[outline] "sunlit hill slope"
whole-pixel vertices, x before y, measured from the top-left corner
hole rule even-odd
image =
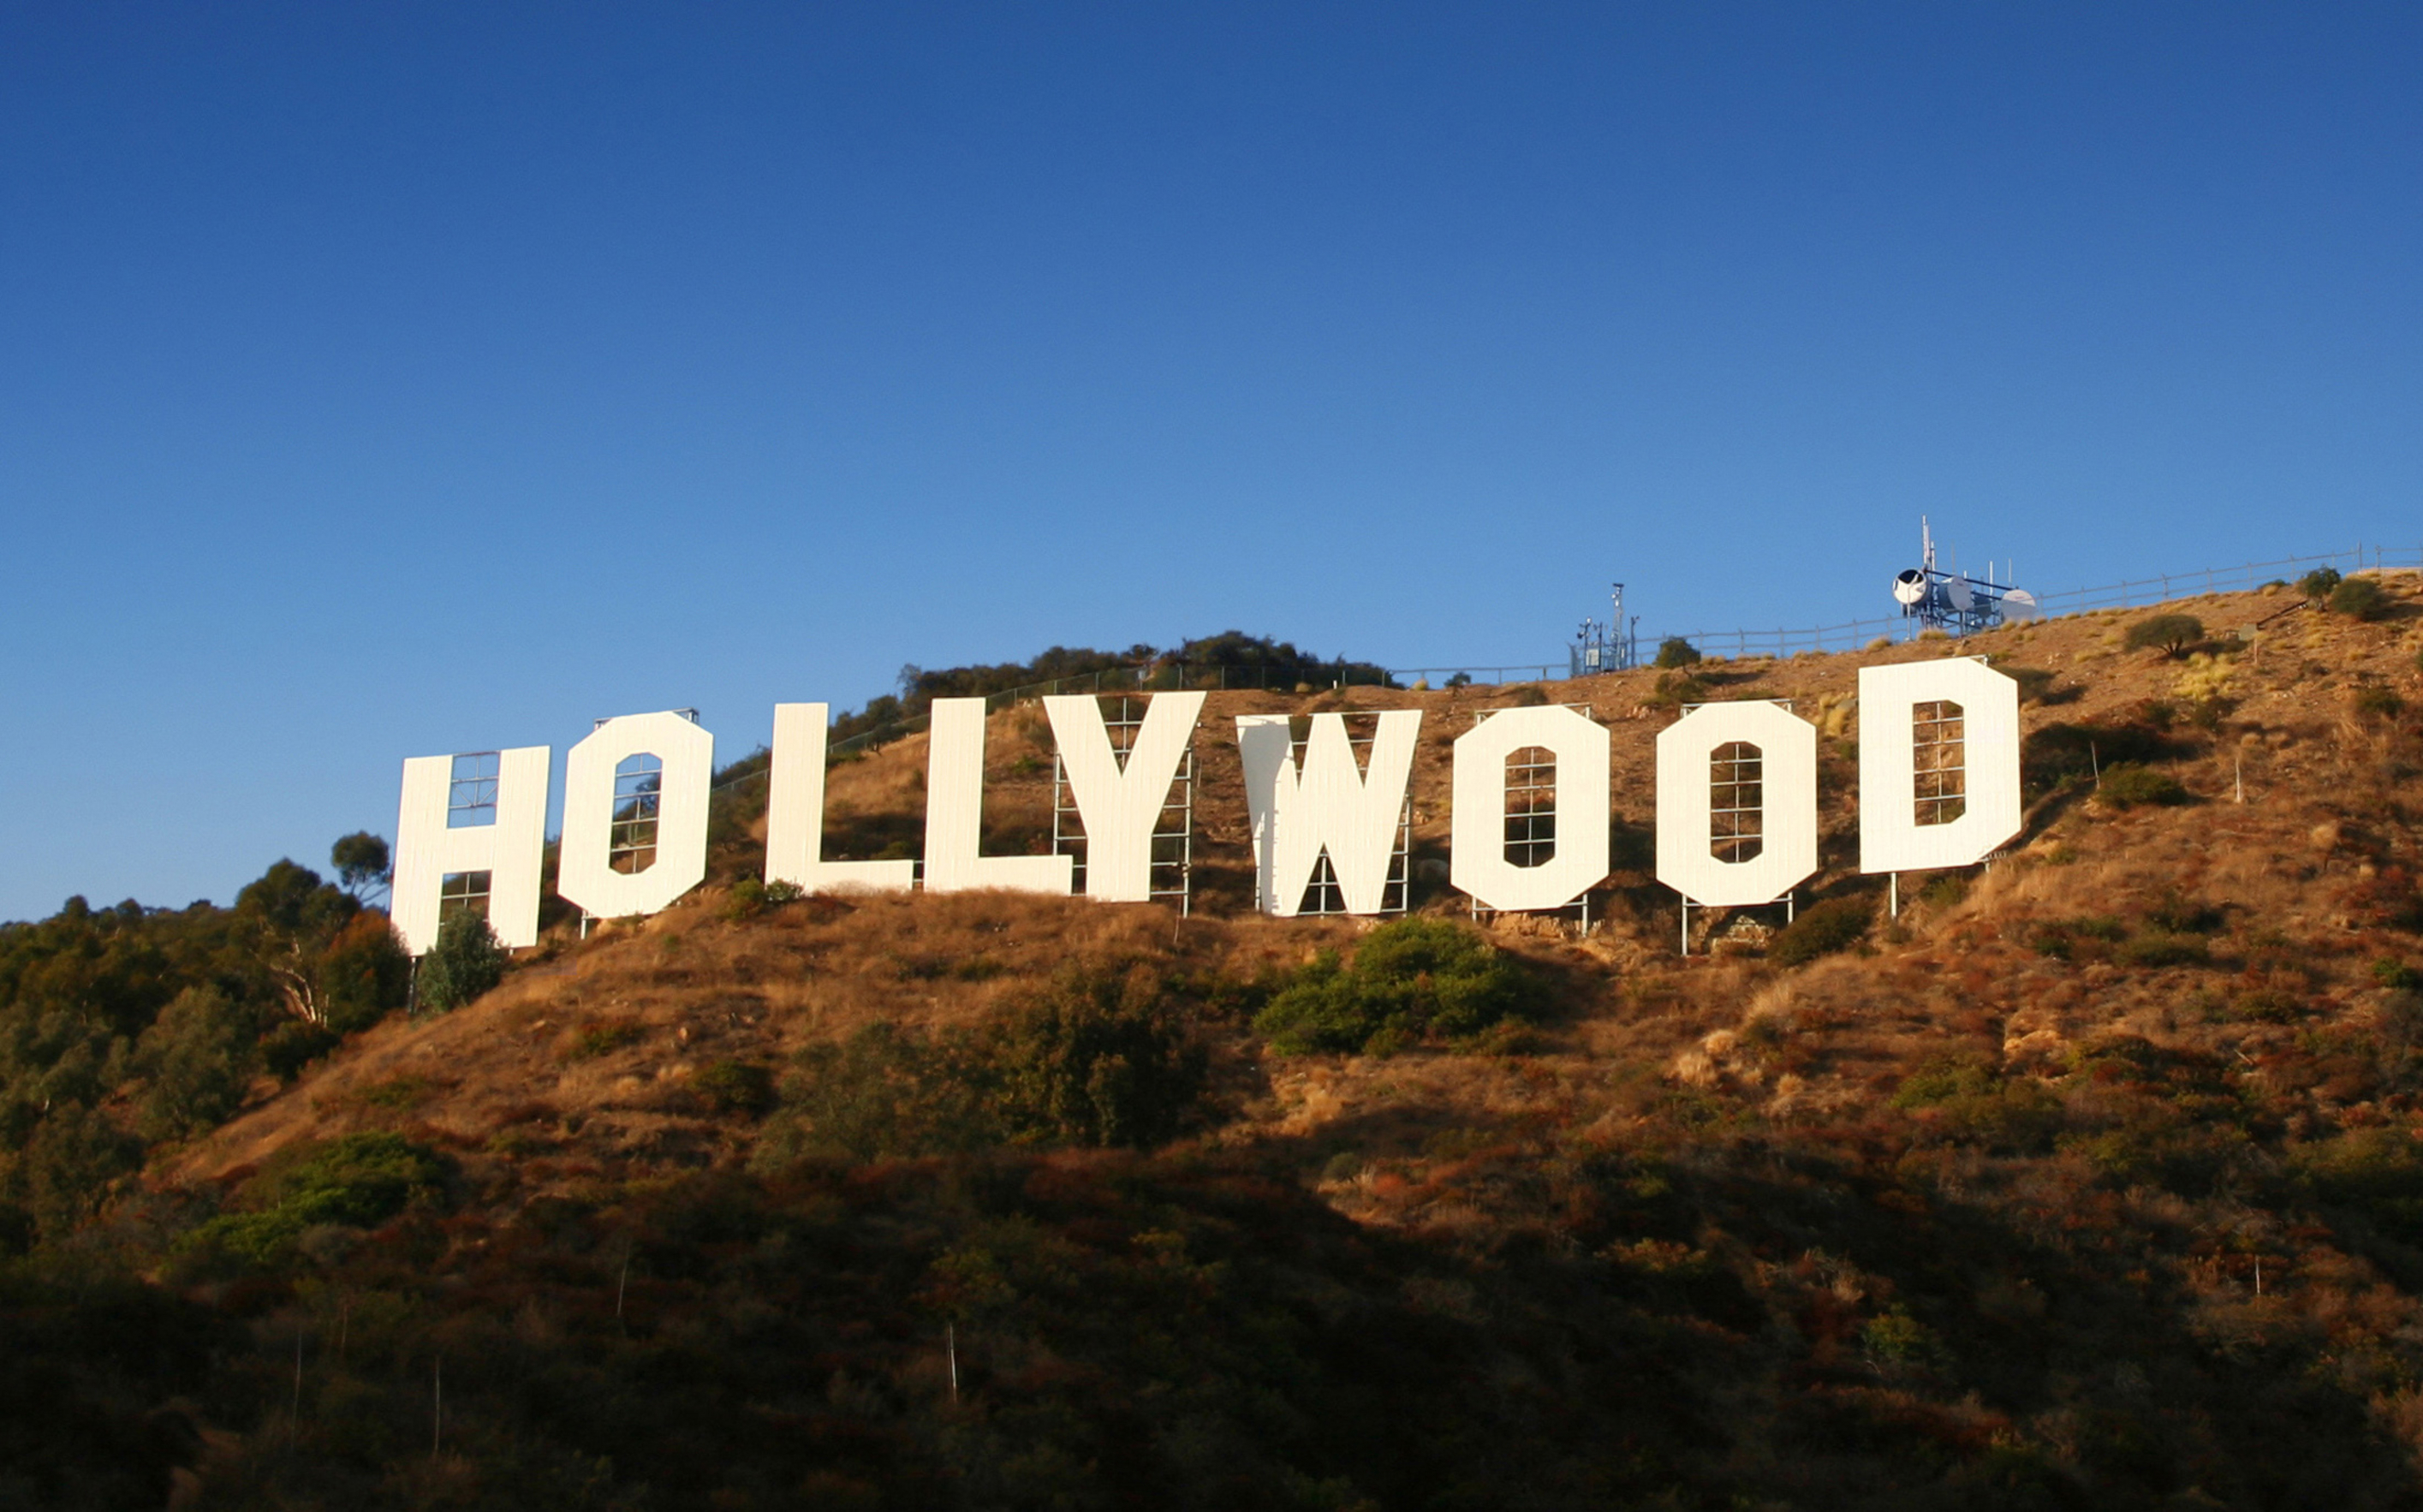
[[[2409,1506],[2423,1504],[2423,907],[2414,870],[2423,792],[2423,597],[2396,573],[2370,618],[2274,589],[1844,655],[1718,662],[1534,687],[1212,693],[1202,724],[1194,911],[990,893],[768,900],[761,893],[762,783],[721,788],[709,884],[662,915],[580,937],[568,918],[477,1000],[448,1013],[393,1014],[277,1064],[247,1057],[275,1013],[224,1042],[245,1079],[203,1117],[162,1122],[155,1089],[184,1074],[134,987],[78,1084],[38,1063],[46,1017],[13,1031],[23,1112],[8,1125],[15,1226],[0,1505],[778,1507]],[[1899,916],[1855,867],[1858,668],[1956,651],[1987,655],[2025,689],[2027,830],[1990,868],[1905,880]],[[1234,714],[1419,707],[1412,921],[1274,920],[1253,914]],[[1649,878],[1652,739],[1687,700],[1783,696],[1821,729],[1822,866],[1788,931],[1771,911],[1710,914],[1683,958],[1673,896]],[[1616,869],[1584,934],[1569,917],[1477,920],[1445,881],[1449,742],[1480,709],[1539,700],[1584,705],[1615,731]],[[827,855],[913,852],[922,836],[924,737],[910,735],[831,771]],[[1049,849],[1052,747],[1038,708],[1016,706],[988,725],[987,849]],[[14,940],[0,979],[14,1002],[105,959],[133,982],[135,923],[43,923]],[[213,991],[274,1006],[270,928],[237,910]],[[2201,622],[2176,649],[2126,643],[2157,612]],[[198,978],[182,933],[152,948],[161,982]]]

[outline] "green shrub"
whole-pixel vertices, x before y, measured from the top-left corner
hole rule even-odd
[[[2131,626],[2126,633],[2124,643],[2129,649],[2158,648],[2167,655],[2176,657],[2188,646],[2205,639],[2205,628],[2196,616],[2179,613],[2170,613],[2151,616]]]
[[[2295,1022],[2303,1016],[2303,1006],[2294,995],[2277,988],[2257,988],[2242,994],[2229,1003],[2223,1017],[2241,1022],[2283,1024]]]
[[[1942,1363],[1947,1356],[1940,1340],[1932,1329],[1909,1315],[1905,1308],[1898,1305],[1865,1323],[1860,1331],[1862,1353],[1869,1364],[1882,1373],[1899,1373],[1925,1369]]]
[[[2038,927],[2032,938],[2033,947],[2040,954],[2066,960],[2074,959],[2081,942],[2096,942],[2096,948],[2124,940],[2129,932],[2127,925],[2119,918],[2108,915],[2085,915],[2068,919],[2050,920]]]
[[[2042,793],[2070,780],[2083,780],[2101,770],[2122,763],[2146,763],[2169,758],[2182,753],[2180,745],[2144,718],[2120,724],[2050,723],[2026,736],[2022,743],[2022,772],[2030,791]]]
[[[419,1004],[431,1011],[445,1011],[467,1005],[501,981],[508,956],[484,916],[466,909],[444,922],[434,947],[419,962],[416,984]]]
[[[2404,700],[2388,687],[2379,684],[2369,684],[2358,689],[2354,698],[2354,706],[2359,713],[2385,719],[2394,719],[2404,710]]]
[[[766,907],[766,887],[760,880],[752,877],[743,877],[733,883],[720,911],[721,917],[730,922],[738,922],[756,915]]]
[[[1821,902],[1798,913],[1796,919],[1774,936],[1767,949],[1768,960],[1786,966],[1802,964],[1820,956],[1844,950],[1858,943],[1871,928],[1874,918],[1873,900],[1862,898],[1843,898]]]
[[[761,1063],[726,1058],[710,1062],[699,1069],[692,1081],[692,1088],[713,1107],[724,1113],[757,1115],[769,1110],[777,1101],[773,1069]]]
[[[1410,917],[1386,923],[1367,935],[1348,965],[1327,951],[1307,967],[1254,1019],[1254,1027],[1282,1055],[1331,1051],[1382,1054],[1409,1043],[1465,1041],[1501,1023],[1535,1015],[1544,994],[1529,970],[1467,928],[1443,920]]]
[[[601,1057],[637,1042],[644,1037],[645,1027],[639,1020],[627,1017],[610,1017],[592,1021],[577,1029],[566,1051],[567,1058],[578,1060]]]
[[[194,1246],[217,1249],[262,1264],[275,1262],[308,1229],[329,1224],[370,1229],[398,1215],[414,1200],[438,1187],[450,1168],[435,1151],[389,1132],[367,1131],[345,1135],[318,1146],[293,1164],[257,1176],[237,1194],[244,1210],[222,1215],[198,1227],[187,1241]]]
[[[2226,922],[2226,914],[2219,906],[2191,899],[2176,890],[2166,890],[2146,909],[2146,921],[2157,931],[2178,934],[2212,934],[2222,930]]]
[[[868,1159],[968,1152],[1006,1144],[1148,1147],[1172,1138],[1199,1106],[1207,1081],[1208,1058],[1149,971],[1140,967],[1068,966],[1042,988],[1011,1000],[999,1016],[978,1027],[923,1035],[880,1023],[803,1051],[781,1089],[782,1106],[760,1144],[756,1164],[776,1167],[814,1154]]]
[[[2003,1079],[1991,1068],[1972,1061],[1946,1059],[1932,1062],[1904,1079],[1891,1102],[1903,1110],[1933,1109],[1936,1122],[1949,1137],[2007,1154],[2022,1154],[2046,1150],[2061,1129],[2066,1111],[2058,1097],[2033,1079]]]
[[[1939,1058],[1924,1065],[1902,1079],[1891,1100],[1891,1106],[1904,1110],[1937,1106],[1955,1097],[1990,1089],[1997,1081],[1991,1069],[1978,1062],[1953,1058]]]
[[[1206,1053],[1165,1008],[1152,974],[1139,965],[1125,972],[1067,968],[1043,988],[1016,1001],[1006,1015],[979,1035],[977,1050],[994,1107],[1010,1138],[1016,1141],[1092,1146],[1152,1147],[1173,1138],[1202,1094],[1207,1070]]]
[[[2335,567],[2323,566],[2304,575],[2296,584],[2297,591],[2310,603],[2322,604],[2343,581],[2341,575]]]
[[[2336,585],[2328,596],[2327,606],[2331,612],[2363,621],[2374,621],[2386,613],[2391,604],[2390,597],[2375,579],[2359,577],[2347,579]]]
[[[2122,763],[2105,769],[2096,794],[2098,800],[2118,809],[2142,805],[2174,805],[2186,802],[2190,795],[2177,780],[2153,769],[2133,763]]]
[[[1709,689],[1703,680],[1693,675],[1671,671],[1658,674],[1647,700],[1650,704],[1664,707],[1674,707],[1703,702],[1707,699]]]
[[[2375,960],[2370,970],[2374,979],[2380,986],[2394,990],[2411,990],[2423,989],[2423,973],[2409,965],[2393,958],[2384,957]]]
[[[1702,653],[1686,639],[1681,637],[1670,637],[1660,643],[1654,663],[1656,668],[1672,669],[1697,664],[1702,661]]]
[[[963,1037],[919,1034],[884,1022],[863,1026],[841,1041],[811,1044],[799,1055],[780,1089],[782,1106],[762,1139],[753,1163],[778,1168],[812,1154],[863,1160],[977,1149],[992,1141],[976,1086],[955,1052]]]
[[[744,877],[732,883],[720,913],[728,921],[738,922],[756,915],[768,908],[794,901],[805,896],[804,890],[793,883],[779,880],[766,883],[753,877]]]
[[[2373,1128],[2314,1142],[2293,1152],[2290,1166],[2302,1184],[2320,1202],[2359,1212],[2389,1236],[2409,1244],[2423,1244],[2423,1146],[2400,1128]]]

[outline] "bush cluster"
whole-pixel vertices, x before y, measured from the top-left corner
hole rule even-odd
[[[816,1044],[801,1054],[781,1088],[781,1105],[760,1147],[760,1162],[779,1165],[817,1154],[870,1158],[982,1150],[1003,1145],[1152,1147],[1171,1139],[1196,1116],[1204,1099],[1209,1058],[1160,980],[1146,967],[1115,963],[1067,966],[1042,987],[1012,997],[996,1015],[977,1027],[924,1033],[885,1023],[868,1026],[840,1041]]]
[[[1767,947],[1767,959],[1782,966],[1800,965],[1820,956],[1847,949],[1863,938],[1874,922],[1874,903],[1864,897],[1829,899],[1798,912],[1794,920],[1773,937]]]
[[[2023,781],[2031,793],[2046,793],[2064,783],[2087,780],[2097,772],[2121,763],[2144,764],[2170,759],[2181,754],[2183,748],[2156,719],[2160,711],[2149,706],[2135,717],[2120,721],[2089,723],[2054,722],[2039,727],[2023,738],[2021,755]]]
[[[1328,951],[1303,968],[1254,1020],[1254,1027],[1281,1054],[1329,1052],[1385,1054],[1412,1044],[1465,1042],[1501,1025],[1523,1022],[1538,1014],[1544,996],[1541,983],[1518,960],[1495,947],[1472,930],[1445,920],[1409,917],[1385,923],[1367,935],[1347,964]]]
[[[2326,607],[2332,612],[2362,621],[2374,621],[2386,613],[2390,606],[2389,595],[2375,579],[2359,577],[2344,580],[2330,592]]]
[[[311,1147],[298,1160],[255,1178],[237,1193],[238,1211],[224,1214],[196,1228],[185,1240],[189,1249],[230,1254],[263,1265],[274,1262],[309,1230],[328,1225],[368,1230],[394,1217],[418,1196],[437,1189],[450,1172],[448,1162],[431,1149],[390,1132],[363,1130]]]
[[[2176,805],[2189,801],[2189,793],[2175,778],[2144,765],[2124,762],[2105,768],[2095,796],[2099,802],[2122,809],[2143,805]]]

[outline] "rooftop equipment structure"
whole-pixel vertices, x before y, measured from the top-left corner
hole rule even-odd
[[[1982,580],[1961,574],[1956,567],[1939,567],[1929,522],[1922,516],[1922,565],[1896,574],[1892,592],[1905,617],[1918,619],[1923,627],[1962,636],[2003,623],[2035,618],[2039,608],[2033,594],[1995,581],[1992,570]]]
[[[1636,652],[1638,615],[1627,624],[1623,607],[1624,584],[1613,583],[1611,618],[1604,624],[1586,617],[1569,649],[1570,676],[1576,677],[1606,672],[1626,670],[1638,664]]]

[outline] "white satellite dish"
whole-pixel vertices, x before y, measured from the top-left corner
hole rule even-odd
[[[2010,621],[2028,621],[2039,616],[2041,612],[2039,604],[2034,596],[2027,591],[2014,588],[2005,592],[2001,600],[2003,617]]]
[[[1906,606],[1913,606],[1921,602],[1926,594],[1926,576],[1921,569],[1905,569],[1895,576],[1892,592],[1896,601]]]
[[[1971,587],[1963,578],[1952,577],[1946,581],[1946,592],[1948,599],[1956,611],[1966,613],[1972,607],[1974,599]]]

